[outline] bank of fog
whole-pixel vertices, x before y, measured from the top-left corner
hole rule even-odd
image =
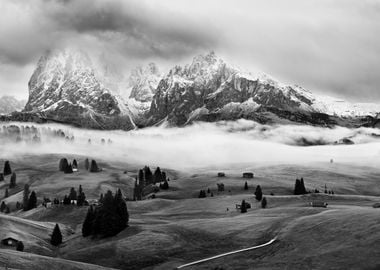
[[[0,158],[6,159],[27,154],[76,154],[93,158],[130,163],[156,165],[173,168],[215,167],[233,165],[250,166],[248,165],[302,164],[318,162],[329,162],[332,158],[335,162],[348,163],[353,163],[357,165],[376,166],[376,160],[379,160],[380,144],[377,138],[377,130],[364,128],[357,129],[337,128],[325,128],[296,125],[273,126],[263,125],[250,121],[242,120],[231,122],[207,123],[198,123],[182,128],[171,128],[155,127],[126,132],[122,131],[101,131],[80,129],[58,124],[46,124],[42,125],[21,123],[4,123],[0,133]],[[323,142],[328,145],[301,147],[296,145],[302,140]],[[331,144],[343,138],[349,138],[356,144],[352,145],[335,145]],[[19,128],[19,134],[14,134],[7,131],[11,127],[15,133]]]

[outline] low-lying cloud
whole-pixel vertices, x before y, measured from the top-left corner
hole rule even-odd
[[[36,125],[41,142],[35,143],[23,141],[16,143],[14,137],[10,140],[2,133],[0,141],[1,147],[0,158],[5,159],[27,154],[75,154],[105,160],[143,165],[159,166],[175,169],[204,168],[227,168],[234,165],[239,167],[284,164],[329,163],[331,159],[339,163],[353,163],[357,165],[376,166],[380,156],[380,141],[375,134],[378,130],[363,128],[358,129],[336,128],[331,129],[306,126],[268,126],[245,120],[235,121],[236,122],[199,123],[183,128],[164,128],[156,127],[127,132],[121,131],[99,131],[78,129],[57,124]],[[332,143],[346,137],[351,139],[356,144],[352,145],[325,145],[302,147],[296,145],[302,137],[309,141],[322,141],[328,143]],[[69,137],[74,136],[74,142],[48,135],[48,128],[55,130],[61,129]],[[8,125],[26,126],[26,123],[13,123]],[[33,136],[24,136],[24,140]],[[106,143],[109,138],[113,143]],[[90,138],[92,143],[87,143]],[[103,138],[106,142],[102,143]]]

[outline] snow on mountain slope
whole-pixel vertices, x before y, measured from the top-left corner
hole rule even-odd
[[[339,117],[346,116],[355,117],[375,114],[380,111],[380,106],[373,104],[353,104],[328,97],[315,95],[299,86],[286,85],[265,74],[252,74],[228,64],[212,52],[208,54],[196,56],[190,65],[182,66],[175,66],[160,82],[154,96],[149,114],[150,125],[166,119],[173,125],[182,125],[194,120],[199,120],[206,115],[207,120],[216,121],[222,119],[231,119],[242,117],[256,117],[255,113],[260,109],[268,108],[275,113],[286,111],[286,117],[293,119],[314,118],[309,114],[322,113]],[[227,114],[230,110],[233,116]],[[292,114],[298,116],[293,118]]]
[[[20,111],[24,108],[26,101],[22,100],[17,100],[15,97],[11,96],[4,96],[0,97],[0,114],[8,114],[16,111]]]

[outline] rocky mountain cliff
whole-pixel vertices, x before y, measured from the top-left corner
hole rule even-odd
[[[103,78],[97,72],[90,58],[84,53],[80,51],[65,49],[67,50],[50,52],[42,57],[40,59],[34,72],[29,81],[29,99],[25,107],[25,112],[36,112],[42,114],[47,117],[64,122],[73,123],[82,126],[100,128],[117,128],[118,125],[125,129],[132,129],[134,125],[128,114],[123,110],[124,106],[118,99],[104,84],[99,78]]]
[[[19,100],[12,96],[4,96],[0,97],[0,114],[9,114],[16,111],[20,111],[23,110],[24,107],[26,102],[25,100]]]
[[[253,74],[246,72],[227,63],[212,52],[206,55],[196,56],[190,65],[173,67],[166,75],[162,75],[155,64],[150,64],[146,67],[139,67],[133,70],[127,79],[116,68],[97,64],[105,61],[95,61],[79,50],[67,50],[51,52],[41,58],[29,82],[29,99],[24,110],[27,115],[18,115],[19,119],[28,118],[37,113],[40,118],[68,123],[84,127],[104,129],[131,129],[139,127],[163,124],[167,125],[180,126],[196,121],[236,120],[241,118],[250,119],[263,123],[292,123],[296,122],[317,125],[372,126],[376,115],[380,110],[380,105],[370,104],[353,104],[329,97],[315,95],[299,86],[285,85],[265,74]]]
[[[367,115],[374,115],[380,111],[380,106],[363,104],[355,105],[331,98],[314,95],[301,87],[285,85],[264,74],[250,74],[228,64],[213,53],[195,57],[190,65],[174,67],[160,82],[155,93],[148,116],[147,125],[166,123],[172,125],[181,126],[197,120],[206,121],[231,120],[242,118],[250,119],[261,122],[279,122],[283,120],[321,125],[338,124],[343,124],[342,118],[359,117]]]

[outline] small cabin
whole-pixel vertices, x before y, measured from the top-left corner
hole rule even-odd
[[[326,208],[328,204],[328,203],[321,201],[314,201],[309,204],[313,207],[321,207]]]
[[[225,173],[223,172],[218,172],[217,176],[220,177],[225,177]]]
[[[6,246],[17,246],[17,242],[18,244],[19,240],[17,240],[18,237],[12,233],[7,235],[6,236],[5,238],[1,240],[1,243]]]
[[[245,202],[245,205],[246,209],[250,209],[251,208],[251,204],[247,202]],[[241,209],[242,204],[241,206],[241,204],[237,204],[235,205],[236,209]]]
[[[251,172],[244,172],[243,174],[243,178],[253,178],[254,176],[255,175]]]

